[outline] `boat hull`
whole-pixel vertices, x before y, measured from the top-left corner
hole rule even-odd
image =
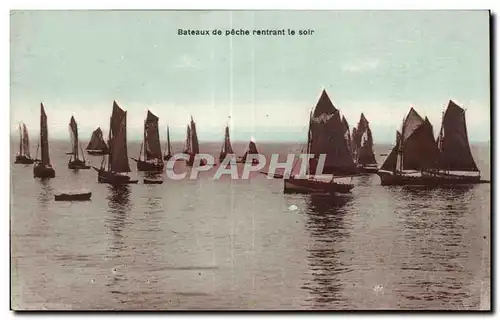
[[[49,164],[47,165],[40,163],[42,162],[37,162],[34,167],[33,171],[35,179],[36,178],[55,178],[55,171],[53,167]]]
[[[132,158],[137,164],[137,169],[138,171],[157,172],[162,172],[164,169],[164,163],[162,162],[155,163],[151,162],[144,161],[137,159]]]
[[[377,166],[378,165],[361,165],[357,167],[359,173],[363,173],[374,174],[378,172],[379,170]]]
[[[24,155],[17,155],[15,159],[15,164],[33,164],[35,160]]]
[[[91,199],[91,192],[86,192],[88,193],[70,194],[63,193],[55,195],[55,201],[87,201]]]
[[[431,187],[440,186],[456,185],[471,184],[481,183],[482,181],[479,176],[469,176],[449,174],[435,174],[425,173],[419,176],[411,176],[398,173],[383,171],[379,171],[378,174],[381,180],[381,185],[386,186],[390,185],[399,186],[411,185],[418,186],[427,186]]]
[[[105,155],[108,153],[102,150],[87,150],[87,153],[91,155]]]
[[[107,171],[93,167],[98,173],[98,182],[100,183],[104,183],[116,185],[125,184],[135,184],[139,181],[131,179],[129,176],[115,173],[116,172]]]
[[[68,164],[68,168],[71,169],[75,170],[84,169],[90,169],[90,165],[86,165],[85,161],[80,160],[77,160],[73,161],[69,161]]]
[[[144,180],[144,184],[162,184],[163,182],[163,180],[147,179],[146,177]]]
[[[284,193],[306,193],[308,194],[319,193],[325,194],[324,193],[334,194],[339,193],[350,193],[350,192],[354,186],[351,184],[341,184],[333,182],[329,182],[317,181],[309,179],[295,179],[291,178],[289,179],[284,179]]]

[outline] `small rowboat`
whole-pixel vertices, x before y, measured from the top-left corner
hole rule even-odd
[[[89,191],[70,191],[68,192],[62,192],[55,194],[55,201],[87,201],[91,199],[91,194],[93,194]]]
[[[163,180],[156,179],[152,179],[144,178],[144,184],[162,184],[163,182]]]

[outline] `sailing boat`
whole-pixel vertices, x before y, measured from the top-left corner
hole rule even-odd
[[[435,183],[434,179],[428,179],[424,173],[426,171],[438,169],[439,150],[433,134],[433,128],[427,117],[424,120],[412,107],[403,122],[401,134],[397,134],[396,141],[396,152],[394,147],[377,173],[381,180],[381,185],[426,185]]]
[[[79,149],[81,149],[78,138],[78,133],[77,124],[73,116],[72,116],[69,123],[70,133],[72,144],[72,151],[69,153],[71,157],[68,163],[68,169],[88,169],[91,167],[86,164],[85,158],[83,154],[83,149],[82,152],[82,159],[79,159]]]
[[[159,172],[163,171],[164,167],[163,159],[161,149],[159,136],[158,123],[159,118],[152,113],[148,110],[146,119],[144,123],[144,140],[141,145],[141,149],[138,159],[132,158],[131,159],[137,162],[137,171],[150,171]]]
[[[34,163],[35,160],[31,158],[30,154],[29,139],[28,132],[25,124],[21,122],[19,125],[20,142],[19,143],[19,152],[16,156],[14,164],[30,164]]]
[[[35,160],[34,170],[34,177],[45,178],[55,178],[55,171],[50,163],[49,148],[48,138],[47,117],[44,108],[43,103],[41,103],[40,108],[41,112],[40,119],[40,141],[39,145],[41,149],[41,160]],[[37,156],[38,154],[38,147],[37,149]]]
[[[229,131],[229,127],[226,125],[225,129],[225,133],[223,145],[222,145],[219,157],[219,162],[221,162],[225,159],[227,155],[231,155],[234,157],[235,155],[231,145]]]
[[[188,155],[191,154],[191,129],[189,125],[187,125],[187,129],[186,136],[185,145],[183,153]]]
[[[352,157],[349,153],[347,144],[344,135],[345,130],[340,117],[339,112],[334,106],[327,94],[324,89],[314,110],[310,116],[309,124],[307,148],[307,153],[315,155],[313,159],[310,159],[307,171],[308,178],[301,178],[293,175],[288,179],[284,179],[284,192],[315,193],[348,193],[354,186],[351,184],[344,184],[335,182],[333,176],[340,175],[349,176],[357,173]],[[327,181],[319,179],[315,172],[320,154],[325,154],[326,156],[323,173],[332,175],[331,180]]]
[[[379,170],[377,164],[373,150],[373,139],[369,123],[362,112],[357,127],[353,136],[353,144],[355,149],[353,155],[359,171],[366,173],[375,173]]]
[[[104,162],[104,157],[100,168],[93,167],[98,173],[98,182],[101,183],[118,184],[137,183],[139,180],[132,180],[126,173],[131,172],[128,161],[127,150],[126,118],[127,112],[123,110],[117,105],[116,101],[114,101],[112,115],[110,119],[109,142],[109,151],[107,165],[107,167]]]
[[[245,153],[242,158],[237,162],[242,163],[246,163],[247,155],[250,154],[259,154],[256,145],[254,141],[250,141],[247,149]],[[252,164],[258,164],[260,160],[256,159],[252,159]]]
[[[345,117],[343,115],[342,118],[342,123],[344,127],[344,138],[345,138],[349,153],[352,155],[353,151],[352,150],[352,142],[350,133],[349,129],[349,125]]]
[[[108,148],[103,138],[103,133],[99,126],[97,129],[93,131],[90,141],[86,148],[87,152],[92,155],[103,155],[108,153]]]
[[[475,183],[480,182],[480,172],[475,162],[470,149],[465,116],[465,110],[450,100],[446,110],[443,115],[441,129],[437,141],[439,151],[438,164],[438,170],[430,170],[424,173],[431,181],[440,184]]]
[[[194,159],[197,154],[199,154],[199,143],[196,130],[196,126],[192,116],[191,117],[190,127],[189,125],[188,127],[187,148],[186,153],[189,154],[190,158],[187,162],[187,166],[192,166],[194,162]],[[200,161],[200,165],[206,165],[206,161],[205,159],[201,159]]]
[[[171,149],[171,145],[169,132],[169,128],[167,125],[167,139],[166,152],[168,152],[164,155],[163,160],[167,161],[171,159],[172,155]]]

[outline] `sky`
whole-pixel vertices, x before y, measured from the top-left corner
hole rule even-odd
[[[143,123],[148,109],[160,118],[160,136],[165,140],[167,123],[170,127],[172,140],[184,140],[186,123],[193,115],[200,141],[223,141],[224,125],[229,124],[232,140],[281,141],[305,142],[309,114],[324,88],[351,126],[356,125],[362,111],[370,122],[375,143],[393,143],[396,131],[411,106],[432,122],[436,136],[440,126],[442,113],[450,98],[465,109],[470,141],[486,141],[490,140],[489,11],[11,11],[10,80],[10,101],[11,131],[17,138],[17,124],[24,120],[33,140],[39,133],[40,101],[46,108],[50,139],[69,139],[68,124],[72,114],[77,119],[81,139],[87,141],[95,128],[100,126],[107,135],[113,99],[127,112],[128,139],[141,140]],[[230,29],[274,29],[315,30],[312,36],[225,36],[224,31]],[[223,36],[179,36],[178,29],[203,30],[222,29]]]

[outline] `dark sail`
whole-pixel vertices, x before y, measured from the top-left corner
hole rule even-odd
[[[144,144],[145,156],[146,160],[158,159],[162,159],[161,147],[160,143],[158,123],[159,118],[152,113],[148,109],[147,117],[145,121],[144,128]]]
[[[243,161],[246,161],[247,155],[250,154],[259,154],[258,150],[255,143],[256,142],[250,141],[247,150],[242,158]]]
[[[357,163],[361,165],[376,164],[375,156],[373,150],[373,139],[369,123],[362,112],[357,127],[353,134],[352,138],[354,142],[356,159]]]
[[[221,149],[221,153],[222,155],[233,154],[234,152],[232,148],[230,140],[229,128],[230,127],[226,126],[225,131],[224,142]]]
[[[190,123],[191,131],[191,145],[192,151],[191,149],[191,154],[199,154],[199,142],[198,140],[196,128],[193,118],[191,116],[191,125]]]
[[[389,154],[383,163],[380,169],[395,172],[396,170],[397,161],[399,145],[400,143],[401,135],[399,131],[397,131],[396,136],[396,145],[394,146]]]
[[[184,153],[189,154],[193,153],[192,152],[191,143],[191,130],[189,124],[187,127],[186,137]]]
[[[311,160],[310,172],[315,172],[315,167],[320,154],[326,154],[326,158],[324,166],[323,173],[328,174],[352,174],[356,173],[356,168],[348,148],[347,143],[344,137],[345,130],[340,117],[339,112],[334,106],[327,95],[324,89],[310,120],[308,149],[310,154],[314,154],[315,158]]]
[[[20,136],[19,145],[19,155],[23,155],[23,135],[21,127],[21,124],[19,124],[19,138]]]
[[[350,132],[349,127],[349,125],[345,117],[343,115],[342,117],[342,122],[344,126],[344,137],[346,141],[349,152],[351,155],[352,157],[352,144]]]
[[[102,131],[99,126],[97,129],[93,131],[90,141],[86,148],[86,150],[99,150],[104,152],[108,152],[108,148],[104,140]]]
[[[25,155],[29,157],[30,157],[30,148],[28,131],[26,126],[23,122],[22,128],[23,126],[22,142],[24,156]]]
[[[469,143],[465,115],[465,110],[450,100],[443,117],[442,124],[438,140],[438,147],[440,151],[439,162],[439,166],[441,170],[454,171],[479,171],[472,155]]]
[[[73,153],[75,159],[79,158],[78,157],[78,131],[76,122],[73,116],[72,116],[69,123],[70,133],[72,145],[72,155]]]
[[[403,146],[402,150],[403,154],[403,164],[402,166],[403,170],[417,170],[434,169],[438,168],[438,162],[439,150],[434,137],[432,125],[426,117],[423,123],[413,130],[411,134],[403,141]]]
[[[110,153],[108,159],[108,167],[110,171],[117,172],[131,172],[128,161],[127,143],[126,120],[127,113],[119,107],[114,100],[112,115],[110,121],[109,143]]]
[[[169,128],[167,125],[167,145],[166,150],[168,155],[171,155],[171,145],[169,132]]]
[[[47,117],[44,108],[43,103],[41,103],[41,107],[40,128],[41,128],[40,135],[41,158],[41,163],[45,165],[49,165],[50,163],[49,148],[48,138]]]

